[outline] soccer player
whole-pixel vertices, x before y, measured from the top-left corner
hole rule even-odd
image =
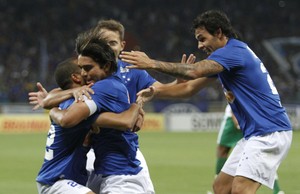
[[[116,74],[123,82],[128,90],[129,94],[130,102],[132,103],[136,102],[136,93],[141,90],[147,88],[152,85],[159,85],[160,83],[158,82],[145,71],[131,70],[127,69],[128,64],[118,59],[119,54],[125,47],[126,43],[124,39],[125,29],[123,25],[119,22],[115,20],[112,19],[108,20],[100,20],[96,26],[83,33],[78,36],[76,41],[80,41],[80,39],[84,39],[90,36],[95,36],[100,39],[105,40],[108,44],[113,50],[115,54],[118,67]],[[150,176],[147,164],[142,152],[138,148],[137,157],[141,161],[141,165],[148,174],[150,180]],[[91,150],[88,154],[87,169],[91,172],[92,176],[96,176],[92,174],[93,171],[94,155]],[[88,183],[91,188],[93,186]]]
[[[130,102],[136,102],[136,95],[140,90],[148,88],[150,86],[154,86],[156,87],[173,85],[179,80],[177,80],[171,83],[165,84],[160,83],[148,74],[147,71],[143,71],[134,69],[129,69],[126,67],[131,65],[131,64],[121,61],[118,57],[120,53],[125,47],[126,43],[124,39],[125,29],[123,25],[119,22],[115,20],[112,19],[108,20],[100,20],[97,25],[86,32],[77,37],[77,41],[83,37],[91,36],[95,36],[106,41],[114,51],[115,53],[118,66],[118,70],[116,74],[120,77],[128,90],[130,99]],[[137,156],[140,161],[142,166],[148,174],[150,178],[150,176],[147,164],[142,152],[138,148]],[[93,171],[93,155],[90,151],[88,155],[87,168],[91,171]],[[190,55],[187,59],[186,55],[182,55],[182,63],[193,63],[195,60],[195,55]],[[88,183],[88,184],[91,188],[93,186]],[[94,177],[93,172],[91,177]]]
[[[103,118],[108,117],[110,121],[117,122],[117,127],[121,127],[126,130],[130,127],[128,123],[136,122],[137,114],[139,110],[137,105],[134,109],[128,110],[129,114],[121,113],[124,116],[120,116],[113,113],[103,113],[97,118],[98,114],[93,114],[85,120],[70,128],[65,128],[52,121],[51,122],[51,126],[48,133],[45,154],[44,162],[36,179],[39,193],[41,194],[66,193],[76,193],[81,194],[85,193],[92,194],[93,192],[88,188],[84,186],[86,183],[88,176],[85,168],[86,164],[86,154],[90,148],[89,141],[90,131],[93,122],[102,124]],[[60,88],[65,89],[77,87],[81,86],[84,81],[81,75],[81,70],[77,65],[76,61],[73,57],[60,63],[55,72],[56,81]],[[66,109],[73,103],[74,99],[69,99],[60,104],[60,109]],[[122,122],[126,124],[122,126]]]
[[[82,70],[81,74],[85,79],[87,83],[95,83],[92,87],[95,93],[91,95],[92,100],[86,100],[82,102],[75,103],[66,110],[55,110],[51,112],[55,115],[55,121],[59,123],[64,123],[69,126],[71,126],[84,119],[89,115],[98,112],[122,112],[130,106],[128,92],[126,88],[119,77],[115,76],[114,73],[117,69],[114,53],[107,43],[96,38],[89,37],[86,39],[82,39],[76,42],[76,51],[78,54],[78,64]],[[94,164],[95,173],[102,175],[93,181],[99,182],[99,190],[95,190],[96,193],[154,193],[153,187],[142,167],[140,165],[140,161],[136,159],[136,154],[138,146],[137,141],[138,137],[136,133],[129,131],[122,131],[110,128],[101,128],[101,133],[97,134],[93,136],[92,147],[94,148],[96,157]]]
[[[211,10],[203,13],[196,18],[193,25],[195,37],[198,42],[198,48],[209,54],[208,58],[192,64],[185,64],[165,62],[150,59],[145,53],[136,51],[130,52],[124,52],[120,55],[121,59],[133,65],[127,68],[154,69],[175,76],[187,79],[194,79],[201,78],[205,81],[215,76],[221,81],[225,96],[233,111],[243,132],[243,138],[237,144],[214,182],[213,187],[215,194],[232,193],[255,193],[262,184],[273,189],[276,172],[280,164],[286,156],[290,147],[292,140],[292,128],[288,117],[284,108],[281,104],[279,95],[275,86],[268,72],[263,63],[247,45],[246,43],[239,41],[226,14],[220,11]],[[168,89],[157,91],[157,93],[161,92],[165,95],[169,92],[177,93],[178,89],[176,86],[172,86]]]

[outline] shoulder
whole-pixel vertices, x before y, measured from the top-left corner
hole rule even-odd
[[[95,83],[92,87],[92,88],[95,92],[96,93],[105,93],[113,91],[115,89],[122,89],[124,84],[123,83],[120,77],[115,74],[113,75],[108,77]]]
[[[117,62],[118,68],[122,67],[131,66],[132,64],[125,62],[119,59],[118,60]]]

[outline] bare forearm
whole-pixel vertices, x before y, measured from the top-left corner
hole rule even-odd
[[[88,107],[85,102],[79,102],[77,103],[73,103],[68,109],[60,110],[59,108],[55,107],[51,109],[49,113],[51,115],[50,116],[55,123],[65,128],[69,128],[74,126],[81,122],[83,120],[89,117],[90,113],[90,109]]]
[[[112,128],[122,130],[127,130],[133,128],[134,124],[135,124],[139,114],[139,106],[136,104],[132,104],[130,108],[126,111],[116,114],[118,113],[107,112],[100,114],[101,115],[97,118],[96,123],[99,127],[110,128]]]
[[[182,78],[187,80],[194,79],[201,77],[206,77],[217,74],[218,73],[222,71],[223,71],[223,67],[221,65],[214,61],[210,60],[203,60],[194,64],[176,63],[158,61],[154,61],[153,69],[166,73],[173,76]]]
[[[164,86],[156,88],[155,98],[188,98],[194,95],[202,89],[215,81],[217,79],[212,77],[213,78],[200,78],[182,83],[177,84],[172,86]]]
[[[67,90],[55,89],[49,93],[43,101],[43,108],[48,109],[52,109],[50,108],[56,107],[62,102],[74,96],[71,89]]]

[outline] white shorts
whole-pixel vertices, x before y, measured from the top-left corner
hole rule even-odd
[[[38,193],[41,194],[86,194],[89,192],[91,192],[91,189],[79,184],[74,181],[66,179],[63,179],[56,182],[52,185],[51,186],[42,184],[37,182]]]
[[[98,175],[93,172],[91,174],[88,181],[87,186],[93,190],[96,194],[129,194],[154,194],[154,188],[148,172],[144,169],[143,169],[136,175],[113,175],[105,177],[102,177],[102,175]]]
[[[95,154],[93,149],[91,148],[87,154],[87,159],[86,168],[88,172],[92,172],[94,169]]]
[[[229,175],[234,176],[241,176],[246,177],[262,184],[272,189],[273,189],[274,182],[277,170],[280,164],[287,155],[291,145],[292,139],[292,131],[283,131],[279,132],[276,132],[262,136],[255,136],[250,138],[246,141],[244,138],[239,141],[233,150],[228,159],[224,165],[221,171]]]
[[[89,173],[91,173],[94,169],[94,168],[95,154],[93,149],[90,149],[88,153],[87,154],[87,159],[86,168]],[[141,149],[137,149],[136,157],[141,163],[141,167],[142,167],[148,172],[149,172],[147,164],[145,159],[141,151],[139,150]]]
[[[143,168],[139,174],[135,175],[118,175],[111,176],[104,178],[103,179],[101,174],[97,175],[94,173],[94,169],[93,165],[95,158],[95,154],[93,149],[90,149],[90,150],[87,155],[87,165],[86,167],[88,171],[89,175],[87,186],[93,190],[94,192],[98,194],[103,192],[102,189],[102,181],[106,182],[110,182],[106,180],[113,177],[115,178],[113,179],[118,179],[119,181],[114,184],[114,188],[109,189],[109,191],[115,191],[116,188],[119,187],[117,184],[123,184],[127,182],[128,186],[131,185],[134,189],[133,191],[129,190],[127,191],[122,189],[122,192],[126,193],[153,194],[155,193],[154,190],[153,184],[151,180],[150,175],[146,161],[142,153],[139,149],[137,149],[136,156],[137,159],[141,162],[140,166]],[[118,193],[121,193],[119,188]],[[109,187],[111,186],[106,186]]]

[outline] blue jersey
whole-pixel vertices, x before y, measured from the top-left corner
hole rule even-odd
[[[231,107],[233,112],[236,117],[246,139],[252,136],[257,136],[279,131],[284,131],[291,130],[291,125],[285,110],[281,104],[279,95],[273,82],[267,70],[262,62],[248,46],[244,43],[235,39],[230,39],[225,46],[213,52],[208,58],[210,60],[214,60],[223,66],[225,70],[217,75],[222,84],[225,95]]]
[[[138,146],[138,138],[137,134],[129,130],[125,132],[116,129],[108,128],[101,128],[101,132],[93,137],[93,141],[92,145],[94,149],[96,157],[94,164],[95,173],[105,175],[103,176],[112,175],[118,175],[137,174],[143,168],[140,165],[140,161],[136,159],[136,153]],[[120,78],[116,76],[111,76],[103,80],[96,82],[92,87],[95,93],[92,97],[93,101],[96,103],[98,113],[105,112],[112,112],[119,113],[127,110],[130,106],[128,92],[125,86]]]
[[[120,60],[118,60],[118,70],[116,74],[119,78],[120,77],[123,82],[128,90],[130,98],[130,103],[132,103],[136,102],[136,95],[140,90],[145,89],[152,85],[152,84],[157,81],[147,73],[148,72],[144,70],[132,69],[127,69],[126,66],[132,65]]]
[[[47,137],[44,162],[37,176],[36,181],[47,185],[52,185],[60,179],[70,179],[80,184],[85,185],[87,180],[86,165],[86,155],[90,148],[83,147],[83,141],[86,135],[90,129],[92,123],[94,122],[98,115],[94,114],[87,119],[81,122],[77,125],[71,128],[63,128],[53,122],[51,124]],[[60,104],[60,109],[65,109],[69,107],[74,101],[74,99],[69,99]]]

